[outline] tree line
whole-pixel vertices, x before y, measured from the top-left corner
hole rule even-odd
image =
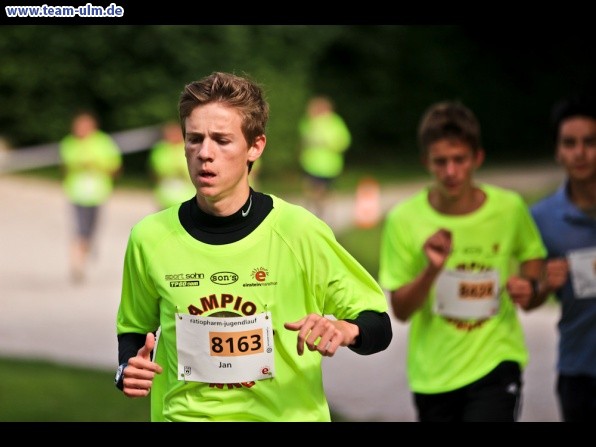
[[[214,71],[229,71],[252,76],[264,86],[271,107],[267,160],[263,170],[295,168],[298,150],[297,124],[308,98],[316,94],[329,94],[353,131],[353,143],[347,163],[378,164],[413,162],[418,156],[415,133],[420,115],[434,101],[457,98],[472,108],[480,119],[489,162],[549,158],[552,151],[547,119],[552,103],[570,92],[592,88],[596,65],[596,50],[587,31],[555,32],[546,27],[529,32],[520,26],[506,27],[502,26],[326,25],[81,25],[3,26],[0,30],[0,98],[0,135],[16,148],[57,141],[68,132],[71,116],[83,107],[96,111],[106,132],[114,132],[155,125],[177,117],[177,99],[185,84]]]

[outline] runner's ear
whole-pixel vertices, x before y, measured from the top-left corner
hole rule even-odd
[[[475,168],[477,169],[481,167],[485,159],[485,152],[483,148],[480,148],[476,151],[475,156]]]
[[[262,154],[264,150],[266,143],[266,135],[259,135],[255,140],[253,144],[249,147],[248,152],[248,160],[253,162],[259,158]]]

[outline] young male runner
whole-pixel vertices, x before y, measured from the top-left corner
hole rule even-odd
[[[561,303],[561,316],[558,323],[559,339],[557,367],[557,393],[561,415],[564,421],[590,422],[596,420],[596,99],[589,96],[575,95],[561,100],[553,107],[552,118],[557,162],[565,169],[566,179],[556,192],[535,203],[531,210],[548,251],[546,274],[548,281],[556,291],[556,299]]]
[[[479,123],[472,111],[459,102],[446,101],[432,105],[422,117],[418,132],[423,162],[434,179],[433,184],[393,208],[387,216],[383,231],[380,258],[380,282],[390,293],[392,309],[398,320],[410,322],[407,362],[407,373],[419,421],[516,421],[521,400],[522,371],[529,359],[522,328],[517,315],[517,306],[527,310],[539,304],[543,292],[538,281],[546,252],[537,229],[522,198],[515,192],[474,181],[474,174],[484,160]]]
[[[197,192],[195,198],[142,219],[131,232],[125,257],[121,301],[117,316],[120,367],[115,381],[127,397],[145,397],[151,392],[152,421],[330,421],[330,413],[323,387],[321,362],[324,356],[332,357],[342,345],[363,356],[385,350],[392,339],[392,330],[385,295],[373,277],[337,242],[329,226],[308,211],[274,196],[257,192],[249,187],[249,171],[264,150],[269,109],[260,86],[247,78],[218,72],[186,86],[178,103],[189,173]],[[157,346],[154,333],[161,329]]]

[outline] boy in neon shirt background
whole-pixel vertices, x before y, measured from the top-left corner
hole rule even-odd
[[[419,421],[514,421],[518,419],[521,400],[522,372],[528,361],[528,353],[517,311],[518,306],[526,311],[540,304],[547,287],[539,282],[546,252],[537,229],[522,198],[515,192],[474,181],[474,173],[485,161],[479,122],[472,111],[459,102],[446,101],[434,104],[423,114],[418,131],[421,159],[433,178],[433,183],[408,199],[396,205],[386,216],[381,243],[379,281],[389,293],[394,316],[410,325],[407,353],[407,375]],[[511,266],[519,264],[519,272]]]

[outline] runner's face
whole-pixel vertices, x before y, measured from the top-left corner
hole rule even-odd
[[[434,176],[436,186],[441,195],[451,199],[456,199],[470,192],[473,188],[473,176],[474,172],[481,164],[483,160],[483,151],[479,150],[475,154],[470,147],[466,144],[456,140],[443,139],[437,141],[429,146],[426,164],[428,170]]]
[[[241,130],[242,119],[238,111],[232,108],[216,103],[210,103],[194,109],[185,122],[186,135],[185,140],[185,152],[190,176],[197,190],[198,194],[210,201],[216,201],[226,198],[231,198],[241,195],[244,202],[248,189],[248,162],[256,160],[260,155],[264,146],[265,136],[259,137],[253,146],[249,147]]]
[[[565,120],[561,125],[557,143],[556,160],[565,168],[568,175],[571,179],[578,180],[594,180],[596,177],[596,120],[588,117],[583,117],[577,116]]]
[[[84,114],[75,118],[72,128],[72,133],[78,138],[83,139],[90,135],[97,130],[97,125],[95,120],[91,115]]]

